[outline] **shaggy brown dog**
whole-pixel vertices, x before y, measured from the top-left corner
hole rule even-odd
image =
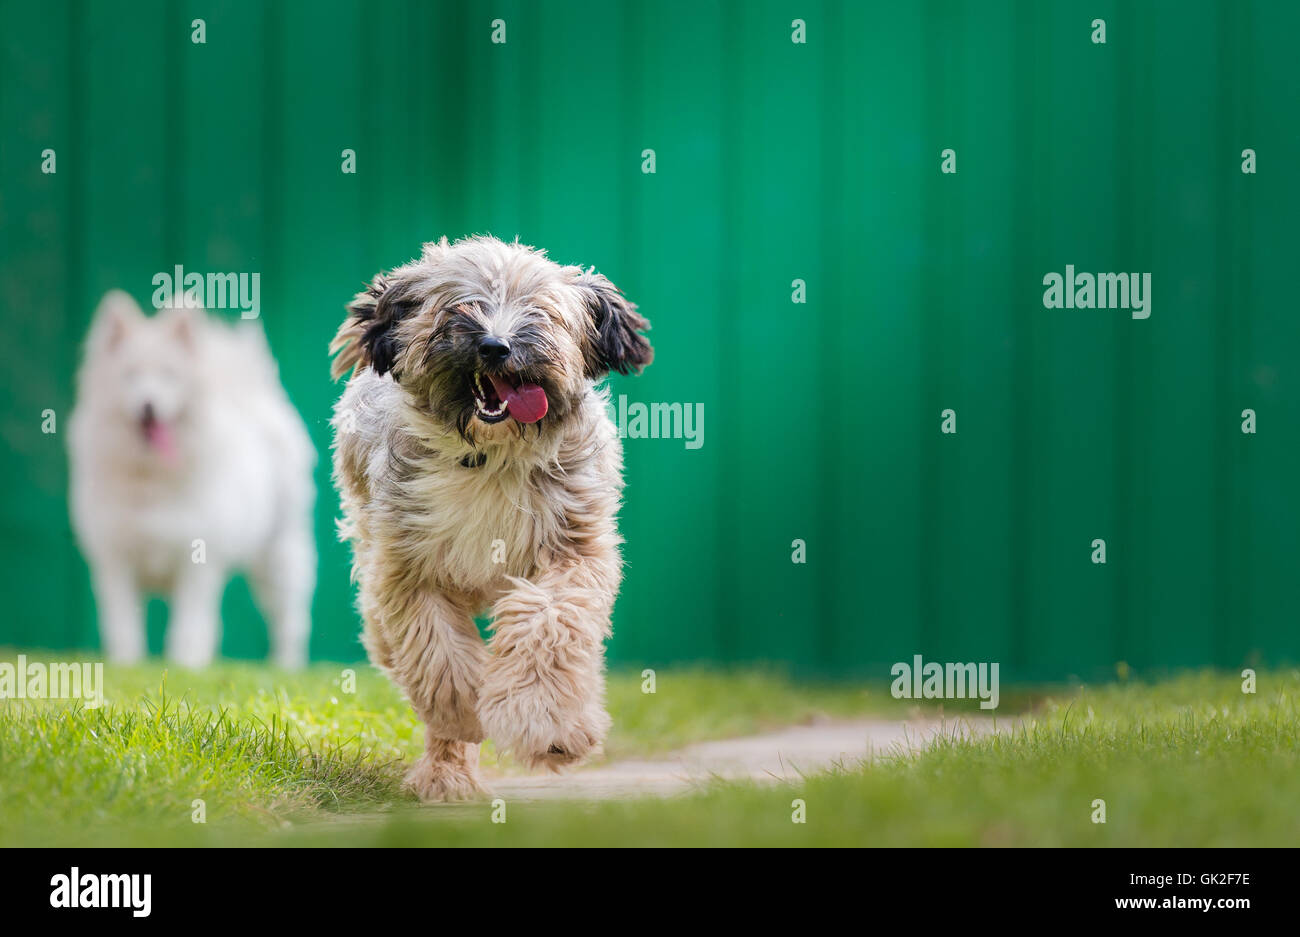
[[[480,791],[476,773],[479,741],[488,736],[530,767],[571,765],[599,748],[611,723],[604,709],[603,643],[622,573],[615,518],[623,485],[619,435],[607,412],[607,394],[594,385],[611,370],[638,371],[652,360],[652,348],[639,332],[649,325],[604,276],[551,262],[538,250],[485,237],[425,244],[421,258],[378,277],[357,297],[331,346],[335,378],[355,369],[335,410],[334,475],[342,497],[341,535],[352,543],[366,647],[373,662],[402,687],[426,728],[426,754],[407,774],[407,784],[425,800],[465,799]],[[480,640],[473,616],[491,608],[493,622],[490,648]]]

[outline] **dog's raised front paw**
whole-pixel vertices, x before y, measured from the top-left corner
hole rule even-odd
[[[545,767],[555,770],[578,763],[599,751],[610,724],[609,716],[598,706],[581,706],[577,700],[548,693],[538,680],[521,689],[501,688],[480,694],[479,717],[487,736],[495,741],[499,750],[507,750],[519,761],[531,769]]]

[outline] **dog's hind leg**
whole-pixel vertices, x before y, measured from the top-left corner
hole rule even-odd
[[[536,576],[531,580],[514,580],[514,588],[496,601],[491,655],[480,696],[479,715],[488,736],[531,768],[545,766],[554,770],[578,762],[600,749],[611,722],[604,708],[604,671],[603,640],[609,636],[610,605],[618,587],[617,553],[611,549],[606,557],[592,558]]]
[[[271,632],[272,658],[278,666],[290,670],[302,668],[307,663],[310,632],[311,602],[315,584],[316,555],[308,520],[302,526],[282,531],[268,549],[253,575],[254,587]]]
[[[406,785],[425,801],[468,800],[482,793],[477,777],[478,747],[484,735],[477,716],[477,698],[486,651],[467,606],[442,593],[419,587],[412,590],[397,588],[367,591],[378,600],[369,608],[378,614],[387,659],[385,670],[403,689],[426,728],[426,752],[406,775]]]

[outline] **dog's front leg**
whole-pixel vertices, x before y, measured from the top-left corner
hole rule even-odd
[[[139,590],[132,569],[115,558],[97,558],[93,564],[93,581],[99,619],[102,646],[108,659],[118,663],[135,663],[145,656],[145,623]]]
[[[220,638],[220,606],[227,573],[218,564],[190,563],[180,571],[172,594],[165,640],[166,657],[190,669],[208,666],[218,649]]]
[[[600,749],[611,722],[604,708],[604,639],[609,636],[609,612],[618,581],[617,566],[588,558],[568,566],[545,571],[529,580],[517,579],[494,607],[493,639],[479,704],[479,716],[488,737],[531,768],[546,766],[554,770],[579,761]]]
[[[426,728],[426,752],[406,775],[405,784],[424,801],[468,800],[482,792],[477,777],[478,749],[484,735],[476,711],[479,684],[486,651],[471,615],[464,605],[439,592],[418,588],[409,591],[393,590],[383,592],[378,615],[383,624],[380,634],[368,636],[368,647],[404,691]]]

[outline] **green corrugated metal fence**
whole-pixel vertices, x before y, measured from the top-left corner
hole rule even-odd
[[[42,410],[68,414],[78,345],[97,297],[117,285],[147,303],[156,271],[260,271],[263,319],[287,386],[321,450],[315,657],[360,656],[345,549],[332,539],[337,504],[328,480],[328,342],[352,293],[370,274],[413,256],[422,240],[484,231],[546,247],[557,260],[597,265],[653,320],[657,362],[640,378],[615,380],[615,399],[702,404],[704,441],[628,439],[627,570],[611,657],[638,668],[686,660],[781,661],[804,673],[884,675],[893,660],[1000,660],[1004,680],[1105,675],[1120,660],[1144,669],[1298,659],[1300,320],[1294,285],[1300,205],[1300,78],[1294,52],[1300,9],[1295,3],[1179,2],[526,2],[0,2],[0,319],[5,327],[0,472],[0,645],[93,646],[93,601],[67,525],[64,439],[40,433]],[[1151,271],[1153,315],[1143,322],[1116,310],[1044,309],[1042,277],[1069,264],[1082,271]],[[266,640],[244,589],[227,596],[227,653],[263,654]],[[1239,431],[1244,408],[1258,412],[1258,434]],[[957,434],[940,434],[940,411],[956,411]],[[1258,174],[1241,173],[1242,149],[1257,151]],[[943,149],[956,150],[957,174],[939,172]],[[41,174],[43,149],[57,151],[57,174]],[[1091,563],[1093,539],[1106,539],[1108,563]],[[356,150],[357,174],[339,171],[345,148]],[[790,41],[794,18],[807,22],[807,43]],[[1107,43],[1092,43],[1093,19],[1106,19]],[[793,540],[806,541],[807,563],[791,563]],[[205,20],[206,44],[191,43],[193,19]],[[506,44],[490,42],[495,18],[506,21]],[[793,280],[806,282],[806,304],[791,303]],[[644,149],[655,150],[656,173],[641,172]]]

